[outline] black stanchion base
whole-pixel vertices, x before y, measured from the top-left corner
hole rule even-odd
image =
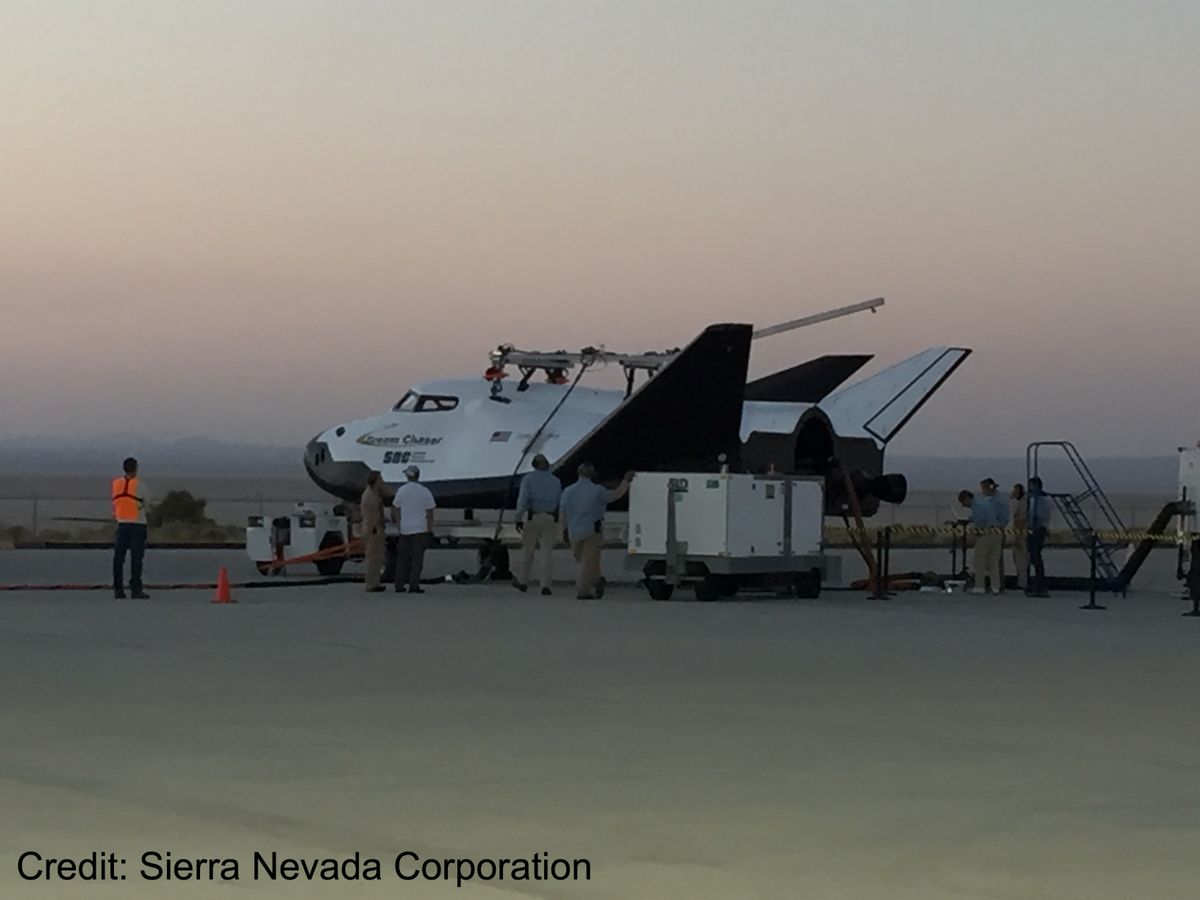
[[[1184,617],[1200,617],[1200,610],[1193,610],[1180,614]]]
[[[1108,608],[1106,606],[1100,605],[1090,602],[1088,604],[1080,606],[1079,609],[1084,610],[1105,610]]]

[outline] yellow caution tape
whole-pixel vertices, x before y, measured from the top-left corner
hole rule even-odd
[[[975,536],[998,534],[1008,537],[1028,537],[1028,529],[1000,528],[979,528],[957,525],[941,525],[903,524],[897,523],[881,526],[855,527],[833,527],[827,530],[831,532],[864,536],[872,536],[887,532],[893,535],[926,536]],[[1098,530],[1092,533],[1105,544],[1121,544],[1152,540],[1159,543],[1190,544],[1200,539],[1200,533],[1187,532],[1157,533],[1139,530]]]

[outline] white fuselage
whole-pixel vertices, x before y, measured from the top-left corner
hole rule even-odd
[[[539,451],[553,462],[568,452],[624,400],[624,392],[577,386],[554,413],[569,388],[565,385],[530,383],[525,391],[518,391],[515,384],[505,384],[501,395],[508,403],[491,399],[491,384],[481,379],[424,382],[411,390],[407,406],[328,429],[314,439],[324,443],[335,462],[357,461],[381,473],[386,483],[400,484],[404,467],[418,465],[423,482],[509,477],[521,462]],[[742,438],[752,431],[790,432],[810,404],[747,403],[743,411]],[[447,398],[423,403],[423,398]]]
[[[425,382],[412,389],[392,410],[325,430],[310,441],[303,457],[311,478],[326,491],[348,500],[357,500],[370,470],[379,471],[388,486],[401,484],[405,467],[417,465],[424,481],[446,505],[486,508],[510,502],[514,476],[537,453],[543,453],[554,466],[568,459],[604,464],[604,460],[573,459],[593,438],[611,456],[614,448],[611,415],[626,400],[624,391],[532,381],[522,391],[515,379],[503,381],[499,397],[493,396],[493,383],[479,377]],[[880,455],[868,467],[874,470],[882,464],[881,449],[971,351],[964,348],[931,348],[825,397],[820,403],[749,401],[742,402],[739,432],[743,444],[754,434],[759,447],[773,436],[798,435],[804,415],[816,407],[836,438],[874,447]],[[619,435],[619,443],[632,450],[646,450],[641,459],[653,458],[668,435],[653,433],[655,418],[642,414],[638,425]],[[676,378],[671,394],[658,387],[655,402],[669,409],[676,401],[704,422],[706,395]],[[775,465],[775,454],[783,472],[800,447],[777,447],[757,462]],[[634,395],[644,399],[686,355],[686,349]],[[677,468],[673,455],[686,456],[677,444],[656,463]]]

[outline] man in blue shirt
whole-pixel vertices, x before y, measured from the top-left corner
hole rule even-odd
[[[999,491],[997,482],[990,478],[982,482],[981,486],[992,507],[993,517],[996,527],[1007,528],[1011,520],[1011,511],[1007,500]]]
[[[1044,492],[1042,480],[1038,477],[1032,477],[1029,482],[1029,488],[1027,494],[1028,552],[1030,561],[1034,570],[1034,576],[1030,583],[1027,591],[1031,596],[1042,597],[1050,597],[1046,587],[1043,550],[1048,534],[1048,530],[1052,515],[1051,498]]]
[[[541,595],[551,595],[553,551],[556,540],[558,507],[562,489],[559,479],[549,471],[549,463],[546,457],[539,453],[532,459],[533,470],[522,479],[516,507],[516,527],[522,535],[522,562],[520,578],[513,581],[514,587],[523,592],[527,590],[537,550],[540,546],[542,555],[541,580]]]
[[[615,490],[611,490],[595,482],[596,470],[590,463],[579,465],[577,481],[563,491],[559,502],[565,534],[579,567],[576,584],[578,599],[597,599],[603,595],[605,583],[600,576],[600,557],[603,519],[609,504],[623,498],[628,491],[634,475],[629,473]]]
[[[974,593],[983,593],[986,585],[990,593],[1000,593],[1003,589],[1003,582],[1001,573],[1004,535],[999,529],[1005,528],[1009,521],[1009,512],[1007,503],[997,490],[995,479],[988,478],[980,482],[981,494],[971,500],[971,524],[978,529],[989,529],[985,533],[977,534],[976,538],[974,558],[975,578]]]

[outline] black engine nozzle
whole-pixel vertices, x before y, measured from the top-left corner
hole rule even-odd
[[[901,474],[885,474],[874,478],[866,479],[861,483],[856,483],[855,487],[860,496],[867,495],[875,497],[881,501],[893,504],[901,504],[907,497],[907,478]]]
[[[868,476],[861,470],[853,472],[850,476],[859,511],[865,516],[873,516],[878,510],[881,502],[896,504],[902,503],[907,497],[907,478],[902,474],[889,474],[873,477]],[[845,483],[840,477],[828,476],[826,486],[826,510],[828,515],[846,515],[854,509],[847,491]]]

